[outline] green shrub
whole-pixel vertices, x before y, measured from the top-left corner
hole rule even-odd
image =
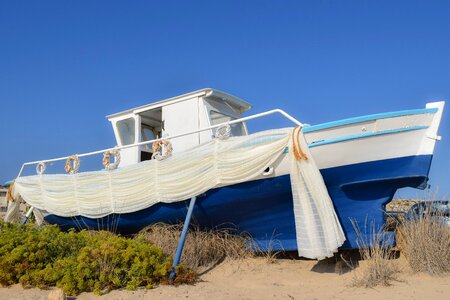
[[[142,286],[150,288],[161,282],[166,282],[171,265],[171,259],[165,256],[160,249],[150,244],[142,237],[130,239],[105,231],[97,232],[84,231],[76,232],[72,230],[68,232],[61,232],[57,226],[47,226],[35,228],[30,225],[23,226],[4,223],[0,222],[0,284],[5,285],[20,283],[24,286],[34,286],[42,288],[55,285],[63,289],[67,295],[76,295],[84,291],[93,291],[97,294],[101,294],[112,289],[124,287],[132,290]]]

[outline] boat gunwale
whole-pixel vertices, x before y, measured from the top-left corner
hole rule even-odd
[[[429,126],[411,126],[413,127],[402,128],[372,132],[365,133],[345,136],[342,137],[332,138],[326,140],[322,140],[314,142],[308,144],[309,148],[342,142],[349,141],[357,139],[367,138],[376,136],[390,134],[406,132],[410,131],[421,130],[429,128]]]
[[[437,108],[425,108],[421,109],[414,109],[397,111],[382,113],[373,114],[355,117],[338,120],[304,127],[302,132],[307,133],[319,131],[325,129],[359,123],[381,119],[392,118],[412,115],[429,114],[434,114],[440,110]]]

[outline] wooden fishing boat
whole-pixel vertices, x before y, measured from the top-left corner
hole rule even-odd
[[[352,221],[361,225],[369,223],[377,229],[383,227],[386,219],[384,212],[386,203],[390,202],[399,188],[410,187],[422,189],[426,187],[435,144],[439,140],[438,131],[445,102],[429,103],[423,108],[368,115],[313,125],[305,125],[280,109],[243,117],[243,113],[251,108],[250,104],[232,95],[213,89],[204,89],[108,116],[117,142],[117,147],[69,157],[25,163],[15,183],[21,186],[16,193],[41,212],[47,222],[68,228],[111,229],[123,233],[133,233],[152,223],[161,222],[176,223],[184,220],[190,197],[174,201],[164,198],[164,190],[158,190],[160,197],[134,210],[132,205],[126,209],[118,210],[117,200],[113,207],[103,208],[94,216],[80,210],[66,214],[63,209],[58,210],[58,193],[50,188],[36,199],[29,193],[41,182],[71,178],[78,178],[71,183],[81,191],[90,187],[82,182],[88,177],[114,176],[138,166],[154,168],[150,162],[156,158],[170,162],[178,153],[185,161],[190,159],[182,153],[189,153],[194,161],[202,161],[192,149],[200,149],[221,135],[233,142],[248,139],[253,144],[275,143],[277,139],[288,138],[293,129],[261,133],[249,134],[246,123],[273,114],[278,114],[301,127],[308,150],[321,174],[345,238],[342,248],[358,248],[358,239]],[[218,182],[199,193],[193,211],[193,217],[196,223],[202,227],[233,226],[236,230],[249,233],[262,249],[272,249],[297,250],[299,243],[297,234],[301,221],[296,219],[296,208],[292,190],[290,153],[294,150],[290,143],[276,150],[258,165],[262,169],[248,178]],[[42,175],[46,163],[66,159],[69,173],[74,173],[79,158],[106,152],[107,170],[85,175],[81,173],[65,175]],[[113,187],[109,192],[121,199],[137,198],[132,191],[126,193]],[[253,160],[264,157],[264,149],[255,147],[249,150],[256,154],[242,152]],[[38,175],[22,177],[22,170],[30,165],[38,165]],[[179,179],[174,174],[185,172],[186,168],[171,172],[174,185]],[[192,186],[203,177],[199,170],[192,178]],[[72,194],[72,201],[84,202],[85,198]],[[106,203],[100,201],[91,208],[97,210]],[[246,148],[245,143],[241,142],[236,149]],[[161,177],[157,176],[147,182],[158,181]],[[126,179],[124,174],[120,180],[125,184]],[[316,207],[313,213],[321,214]],[[111,164],[113,155],[117,161]],[[220,155],[226,156],[226,151]]]

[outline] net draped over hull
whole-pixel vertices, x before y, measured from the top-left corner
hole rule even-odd
[[[303,134],[292,135],[294,128],[281,129],[265,131],[246,136],[233,137],[223,140],[217,138],[186,151],[176,153],[164,160],[151,160],[117,169],[71,174],[50,174],[19,177],[15,180],[14,191],[15,198],[19,196],[34,207],[62,217],[84,216],[90,218],[100,218],[110,214],[121,214],[139,211],[160,202],[168,203],[186,200],[214,188],[240,183],[256,179],[270,166],[279,161],[286,155],[285,150],[293,145],[293,138],[297,142],[308,159],[296,159],[294,151],[289,150],[290,171],[298,249],[299,255],[310,258],[329,258],[346,239],[335,212],[325,184],[306,143]]]

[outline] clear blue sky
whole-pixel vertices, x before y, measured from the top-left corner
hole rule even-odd
[[[0,182],[14,178],[23,162],[94,150],[115,145],[113,134],[105,115],[204,87],[214,87],[234,94],[253,103],[255,113],[276,107],[285,109],[302,121],[312,124],[365,114],[422,107],[430,100],[450,100],[450,1],[111,1],[0,1],[0,122],[2,137],[0,148]],[[448,104],[440,132],[444,139],[437,146],[430,176],[432,187],[439,186],[441,193],[450,193],[450,117]]]

